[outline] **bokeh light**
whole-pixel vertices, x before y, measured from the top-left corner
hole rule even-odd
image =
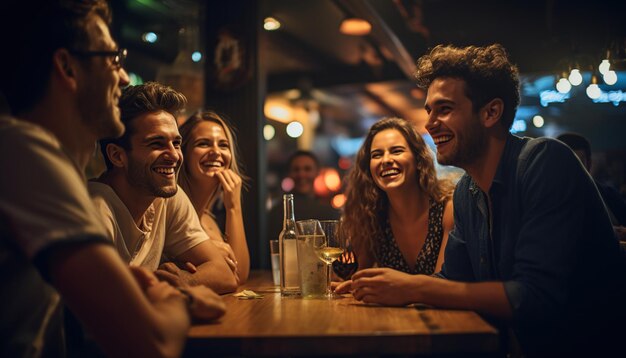
[[[346,197],[345,194],[336,194],[332,199],[331,204],[335,209],[339,209],[344,206],[346,201]]]
[[[288,178],[284,178],[281,183],[281,189],[285,192],[289,192],[294,189],[295,184],[292,178],[286,177]]]

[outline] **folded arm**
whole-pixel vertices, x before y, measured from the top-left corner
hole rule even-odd
[[[175,264],[169,263],[162,265],[155,273],[159,278],[167,281],[176,286],[186,286],[205,285],[220,294],[234,292],[238,285],[238,279],[236,275],[236,266],[234,270],[226,261],[228,258],[223,256],[215,245],[210,240],[206,240],[183,253],[175,259],[180,262],[188,262],[192,264],[196,267],[196,271],[192,273],[186,270],[178,268]]]

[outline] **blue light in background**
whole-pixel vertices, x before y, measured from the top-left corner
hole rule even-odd
[[[338,154],[343,157],[350,157],[355,155],[358,151],[363,143],[365,139],[364,137],[352,138],[340,137],[336,137],[331,139],[331,145]]]
[[[621,102],[626,102],[626,92],[623,92],[620,90],[616,91],[610,91],[608,92],[602,91],[600,96],[598,98],[591,100],[595,103],[613,103],[614,106],[618,106]]]
[[[147,32],[143,34],[142,38],[144,42],[151,43],[155,43],[157,40],[158,42],[158,36],[156,33],[152,32]]]
[[[191,57],[194,62],[198,62],[201,61],[202,57],[202,56],[201,52],[197,51],[196,51],[192,53]]]
[[[570,98],[570,92],[565,93],[561,93],[557,91],[553,90],[540,91],[539,95],[540,99],[540,103],[543,107],[547,107],[551,103],[563,103]]]
[[[526,131],[527,127],[526,121],[518,119],[516,120],[514,120],[510,132],[513,133],[517,133]]]

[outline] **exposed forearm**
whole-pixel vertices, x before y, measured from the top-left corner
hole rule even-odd
[[[419,289],[414,290],[415,296],[412,301],[427,304],[442,308],[463,309],[473,310],[484,314],[503,319],[508,319],[512,318],[512,310],[502,282],[491,282],[469,283],[452,281],[428,276],[419,275],[414,277],[419,281]]]
[[[63,248],[58,250],[51,260],[51,272],[54,285],[61,293],[66,303],[107,354],[113,356],[129,355],[134,356],[179,356],[184,344],[186,332],[190,324],[183,297],[167,286],[156,287],[148,290],[162,298],[149,300],[121,260],[112,247],[98,244],[87,244],[71,248]],[[106,325],[101,324],[106,321]]]
[[[246,239],[245,231],[241,208],[235,208],[227,210],[226,221],[226,235],[228,239],[228,243],[231,247],[238,262],[239,284],[242,284],[246,282],[248,278],[250,269],[250,258],[248,246]]]
[[[197,270],[195,273],[191,273],[181,276],[181,279],[187,284],[192,286],[199,285],[204,285],[212,289],[219,294],[222,294],[234,292],[238,286],[237,283],[237,279],[233,272],[222,258],[219,257],[214,260],[209,261],[197,266]]]

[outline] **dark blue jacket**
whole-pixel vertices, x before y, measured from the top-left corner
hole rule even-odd
[[[548,138],[525,139],[509,136],[488,196],[466,175],[460,180],[454,195],[454,211],[455,227],[450,234],[441,275],[447,279],[467,282],[502,281],[513,312],[512,326],[523,350],[529,354],[591,348],[615,331],[613,326],[618,322],[624,327],[626,262],[620,252],[605,206],[592,179],[571,150],[562,143]],[[491,228],[488,220],[491,214],[493,223]]]

